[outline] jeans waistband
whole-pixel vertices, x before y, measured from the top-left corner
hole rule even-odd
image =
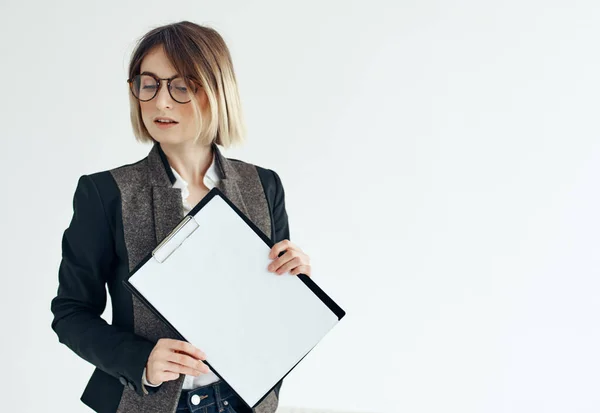
[[[228,384],[222,380],[190,390],[183,390],[179,399],[178,408],[188,407],[191,412],[194,412],[209,406],[216,404],[216,411],[223,412],[228,403],[226,399],[236,395]]]

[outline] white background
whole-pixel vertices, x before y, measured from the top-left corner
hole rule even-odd
[[[136,39],[155,26],[186,19],[218,29],[230,47],[249,130],[247,145],[225,155],[276,170],[284,183],[292,239],[311,256],[314,280],[348,312],[346,317],[283,382],[280,405],[386,413],[391,412],[596,412],[600,410],[599,250],[600,246],[600,123],[600,4],[596,1],[513,0],[509,1],[218,1],[20,2],[3,0],[0,7],[0,37],[2,201],[1,375],[2,411],[89,412],[79,398],[94,367],[60,344],[51,327],[50,301],[56,293],[61,237],[72,216],[72,199],[78,176],[141,160],[151,148],[135,142],[129,121],[126,66]]]

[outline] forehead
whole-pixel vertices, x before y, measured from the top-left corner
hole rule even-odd
[[[162,47],[157,47],[150,51],[143,59],[140,68],[140,72],[145,72],[143,71],[151,72],[159,76],[164,78],[171,77],[177,74],[175,69],[172,65],[165,53]]]

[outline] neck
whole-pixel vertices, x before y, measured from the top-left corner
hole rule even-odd
[[[190,185],[202,185],[204,176],[211,164],[213,159],[213,152],[211,146],[205,146],[198,144],[194,144],[190,142],[173,144],[165,143],[160,143],[161,148],[165,154],[169,163],[186,182]]]

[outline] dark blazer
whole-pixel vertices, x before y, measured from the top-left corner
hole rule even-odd
[[[83,403],[99,413],[173,412],[181,391],[184,376],[155,388],[142,386],[143,369],[157,340],[162,337],[175,337],[170,330],[125,289],[123,282],[135,267],[177,224],[184,216],[180,189],[171,188],[175,178],[160,144],[155,142],[148,156],[138,162],[110,170],[80,176],[74,195],[72,219],[62,238],[62,258],[58,272],[59,285],[56,297],[51,301],[52,327],[61,342],[96,367],[81,397]],[[277,172],[235,159],[224,158],[217,145],[213,144],[216,166],[221,178],[219,189],[275,243],[290,237],[282,183]],[[277,407],[281,380],[266,398],[253,411],[260,413],[273,413]],[[113,310],[111,325],[100,317],[105,310],[108,288]]]

